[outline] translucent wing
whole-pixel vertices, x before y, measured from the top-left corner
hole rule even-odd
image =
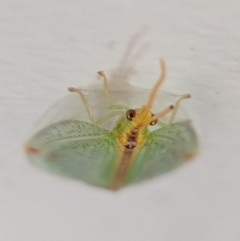
[[[51,125],[41,130],[31,138],[26,144],[26,151],[31,161],[38,166],[61,175],[79,179],[92,184],[106,187],[110,187],[115,164],[113,161],[117,159],[117,152],[115,149],[115,144],[108,131],[93,125],[89,123],[76,120],[68,120],[64,121],[61,121]]]
[[[88,122],[90,121],[85,107],[77,93],[71,93],[59,101],[58,101],[49,108],[43,115],[37,123],[33,130],[32,134],[51,124],[55,123],[62,120],[70,120],[68,119],[79,120]],[[130,108],[138,108],[146,104],[149,96],[150,90],[143,90],[140,88],[132,85],[130,89],[129,87],[126,91],[110,91],[110,98],[111,104],[119,104],[124,105]],[[102,90],[90,91],[83,91],[84,95],[85,95],[90,107],[93,114],[94,119],[97,120],[105,116],[111,112],[106,108],[105,98],[102,85],[97,88]],[[165,108],[179,99],[179,95],[175,95],[163,92],[159,92],[154,102],[153,113],[156,113]],[[118,117],[115,118],[111,118],[100,126],[111,131]],[[186,114],[181,108],[176,119],[177,120],[187,119]],[[167,121],[168,116],[167,116],[161,121]]]
[[[135,156],[132,167],[130,169],[128,175],[125,180],[125,185],[131,183],[135,182],[139,182],[162,174],[171,170],[177,167],[190,159],[196,155],[198,146],[197,136],[194,130],[190,124],[186,122],[176,122],[170,127],[165,128],[161,128],[151,133],[149,139],[147,139],[144,145]]]

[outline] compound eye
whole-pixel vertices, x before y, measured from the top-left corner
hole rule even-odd
[[[154,125],[159,121],[157,119],[151,122],[150,121],[150,125]],[[154,116],[154,114],[151,115]]]
[[[135,118],[136,114],[136,111],[133,109],[129,109],[126,113],[126,118],[131,121]]]

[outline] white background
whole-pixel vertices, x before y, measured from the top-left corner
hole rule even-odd
[[[205,0],[198,1],[182,0],[115,1],[51,0],[32,1],[2,0],[0,6],[0,142],[0,241],[60,241],[64,240],[75,241],[83,240],[126,241],[162,240],[167,241],[240,241],[240,156],[239,152],[240,136],[239,114],[240,102],[240,6],[239,1],[231,0],[227,1]],[[181,93],[191,92],[193,98],[188,101],[187,110],[199,135],[201,146],[201,153],[191,164],[160,178],[135,186],[131,186],[114,193],[87,185],[77,181],[61,178],[33,167],[27,160],[21,148],[32,126],[48,106],[64,96],[68,86],[83,86],[97,82],[96,71],[112,69],[119,65],[125,50],[132,38],[139,30],[144,33],[139,38],[149,43],[150,47],[142,61],[138,62],[139,76],[139,85],[151,88],[159,73],[158,58],[164,58],[168,67],[167,79],[163,88]]]

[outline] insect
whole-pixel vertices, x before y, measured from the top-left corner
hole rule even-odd
[[[81,90],[70,86],[69,91],[80,97],[78,101],[82,101],[84,105],[91,123],[73,118],[69,118],[58,121],[38,130],[25,144],[25,151],[29,158],[35,165],[61,175],[78,179],[90,184],[115,190],[125,186],[143,181],[152,178],[176,168],[187,161],[191,159],[196,155],[198,148],[198,143],[196,134],[189,121],[185,121],[175,122],[175,117],[182,100],[190,98],[189,94],[182,95],[175,103],[156,113],[152,113],[153,102],[156,98],[157,92],[165,77],[166,73],[165,62],[160,60],[161,74],[150,93],[146,104],[138,108],[130,108],[124,105],[110,104],[108,81],[104,72],[99,70],[98,74],[103,78],[105,100],[109,113],[98,120],[94,119],[91,109],[86,98]],[[111,130],[100,127],[104,122],[116,116],[119,117]],[[170,112],[170,117],[166,123],[160,120]],[[154,131],[150,131],[149,127],[154,125],[158,127]]]

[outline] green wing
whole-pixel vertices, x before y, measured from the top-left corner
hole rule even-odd
[[[92,184],[107,187],[111,186],[115,164],[115,160],[117,160],[117,152],[115,149],[115,142],[111,139],[111,135],[108,131],[86,122],[75,120],[64,120],[51,125],[41,130],[32,137],[26,144],[26,151],[31,161],[36,165],[43,168],[61,175],[79,179]]]
[[[131,183],[138,182],[160,175],[173,169],[177,167],[193,157],[197,153],[198,147],[198,143],[196,134],[194,130],[190,124],[186,122],[175,122],[172,126],[165,128],[161,128],[151,133],[149,138],[139,152],[135,156],[127,176],[124,183],[126,185]]]
[[[51,125],[37,132],[26,144],[26,151],[30,159],[35,165],[55,173],[65,176],[82,180],[88,183],[109,188],[111,187],[118,158],[118,152],[110,132],[89,123],[76,120],[64,120]],[[127,175],[125,178],[123,185],[139,182],[162,174],[175,168],[185,162],[192,156],[196,154],[198,146],[197,138],[194,130],[191,125],[185,122],[178,122],[167,128],[159,128],[158,130],[151,132],[143,147],[135,155]]]

